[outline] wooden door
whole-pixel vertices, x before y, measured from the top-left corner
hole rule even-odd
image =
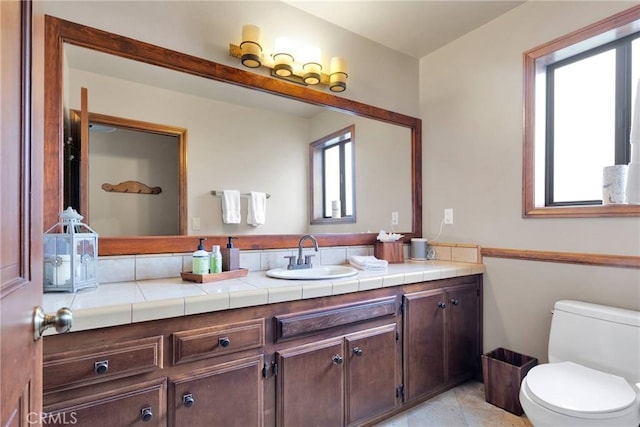
[[[169,397],[172,425],[177,427],[182,426],[258,427],[263,425],[263,385],[262,376],[263,356],[248,358],[214,366],[201,371],[184,374],[178,378],[171,378]]]
[[[480,326],[479,316],[480,298],[477,283],[447,288],[448,304],[447,308],[448,314],[448,380],[457,382],[470,377],[479,369],[480,361],[479,324]]]
[[[344,350],[343,339],[339,338],[285,350],[276,354],[276,358],[278,365],[276,399],[277,408],[276,412],[277,424],[281,427],[324,427],[328,426],[337,427],[342,426],[344,422]]]
[[[399,383],[397,373],[397,360],[396,323],[365,331],[346,337],[347,345],[347,383],[346,388],[347,404],[346,425],[352,425],[362,424],[366,420],[394,409],[397,403],[396,390]]]
[[[445,371],[445,335],[446,293],[440,288],[439,290],[416,292],[404,296],[404,338],[403,347],[405,372],[404,370],[405,400],[409,401],[419,397],[444,386],[446,380]]]
[[[39,423],[42,401],[42,341],[34,341],[33,322],[34,307],[42,303],[42,174],[43,170],[42,113],[39,107],[42,93],[40,83],[44,77],[42,70],[35,70],[32,81],[31,15],[31,1],[0,1],[0,97],[0,223],[2,227],[0,239],[0,426],[25,426]],[[32,92],[34,98],[32,111]],[[34,69],[38,68],[34,60]]]

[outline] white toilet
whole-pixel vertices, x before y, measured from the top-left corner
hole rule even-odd
[[[548,426],[623,426],[638,427],[640,423],[640,312],[575,301],[557,301],[554,307],[550,333],[548,354],[549,362],[532,368],[522,382],[519,396],[521,405],[532,424],[537,427]]]

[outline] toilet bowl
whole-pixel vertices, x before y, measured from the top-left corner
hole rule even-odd
[[[520,393],[520,402],[527,416],[536,427],[551,426],[582,426],[586,427],[623,426],[637,427],[640,422],[640,396],[624,378],[599,371],[570,362],[539,365],[535,371],[530,371],[521,384]]]
[[[538,365],[531,369],[521,383],[519,398],[524,412],[535,427],[552,426],[556,427],[571,426],[599,427],[610,426],[638,427],[640,423],[640,312],[575,301],[557,301],[554,307],[549,342],[549,363]]]

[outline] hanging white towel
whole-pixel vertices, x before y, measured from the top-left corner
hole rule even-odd
[[[266,216],[266,193],[262,192],[257,192],[251,191],[249,197],[248,206],[247,223],[252,226],[257,227],[265,224]]]
[[[241,222],[240,199],[240,192],[237,190],[223,190],[222,199],[222,215],[223,223],[228,224],[238,224]]]

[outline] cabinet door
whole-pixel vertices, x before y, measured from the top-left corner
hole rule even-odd
[[[380,327],[346,337],[347,347],[347,382],[346,387],[347,405],[346,424],[350,425],[360,423],[375,416],[394,409],[397,403],[396,388],[398,384],[397,369],[397,361],[396,324]]]
[[[446,380],[445,375],[445,332],[446,294],[443,289],[418,292],[404,295],[404,373],[405,399],[409,401],[419,397],[444,385]]]
[[[217,365],[170,379],[169,397],[172,425],[176,426],[216,426],[227,427],[236,426],[240,427],[263,426],[263,385],[262,376],[263,356],[258,356]]]
[[[458,286],[447,289],[448,301],[447,309],[449,322],[448,327],[448,381],[459,381],[472,376],[479,369],[480,357],[479,329],[480,325],[479,316],[480,299],[477,284],[472,284]]]
[[[103,427],[126,426],[166,426],[166,380],[158,381],[150,382],[124,388],[120,388],[101,393],[88,396],[84,398],[58,404],[44,408],[45,412],[43,423],[48,426],[78,425],[82,426]]]
[[[344,409],[344,340],[340,338],[297,347],[276,353],[276,358],[278,365],[276,402],[277,406],[277,425],[283,427],[310,427],[341,426],[345,423],[343,419]]]

